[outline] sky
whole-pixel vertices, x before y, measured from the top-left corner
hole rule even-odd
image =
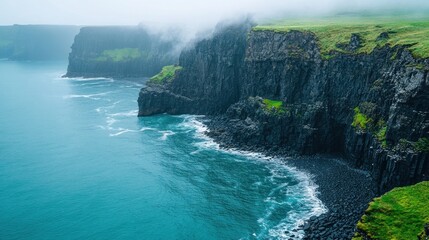
[[[413,12],[422,10],[429,14],[429,0],[151,0],[26,0],[0,0],[0,25],[25,24],[43,24],[76,25],[86,26],[91,25],[134,25],[138,24],[165,32],[174,29],[179,29],[182,34],[191,38],[198,32],[210,31],[217,23],[226,19],[231,20],[245,16],[250,16],[257,21],[295,16],[313,16],[328,15],[340,12],[376,11],[393,10],[403,10]]]
[[[336,11],[353,11],[383,9],[429,9],[429,0],[151,0],[29,0],[0,0],[0,25],[21,24],[59,24],[82,25],[135,25],[139,23],[163,25],[208,25],[226,18],[232,18],[240,15],[251,14],[257,18],[280,17],[295,14],[313,15],[330,13]]]

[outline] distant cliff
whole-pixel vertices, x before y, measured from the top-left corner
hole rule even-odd
[[[211,135],[226,146],[288,154],[340,153],[344,155],[356,166],[370,171],[377,182],[380,191],[384,192],[394,187],[410,184],[429,178],[429,60],[425,58],[414,58],[407,46],[379,46],[367,53],[359,53],[360,39],[352,35],[349,43],[341,46],[348,51],[330,51],[328,57],[322,54],[320,44],[316,35],[310,31],[293,31],[282,32],[267,30],[252,30],[249,24],[226,27],[218,31],[212,39],[199,42],[195,47],[180,54],[179,66],[184,68],[177,72],[173,81],[163,84],[151,83],[141,90],[138,102],[140,116],[163,113],[180,114],[211,114],[212,121],[208,123]]]
[[[176,63],[177,57],[173,54],[174,42],[164,40],[159,36],[150,34],[141,27],[136,27],[115,26],[113,27],[84,27],[76,37],[72,46],[72,51],[69,56],[69,64],[66,76],[71,77],[149,77],[154,75],[161,70],[163,66]]]
[[[0,26],[0,58],[3,58],[13,60],[66,60],[68,55],[70,52],[70,47],[73,42],[74,37],[78,32],[80,27],[76,26],[62,26],[40,25],[15,25],[11,26]]]

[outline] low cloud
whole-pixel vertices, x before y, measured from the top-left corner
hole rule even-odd
[[[209,31],[219,22],[226,19],[232,20],[246,16],[251,16],[257,21],[266,21],[270,19],[303,16],[317,16],[334,14],[342,12],[351,12],[400,11],[411,14],[418,12],[428,13],[429,7],[429,0],[180,0],[162,0],[158,1],[140,0],[61,0],[2,0],[0,11],[0,25],[19,24],[57,24],[80,25],[135,25],[140,23],[145,26],[149,27],[154,31],[166,32],[173,36],[189,39],[199,32]]]

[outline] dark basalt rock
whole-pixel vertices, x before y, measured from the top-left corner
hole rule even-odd
[[[160,113],[181,114],[185,113],[192,114],[214,114],[223,112],[233,103],[239,101],[239,80],[242,75],[246,45],[246,35],[252,25],[245,23],[244,25],[224,26],[219,26],[211,39],[202,40],[196,44],[194,48],[189,49],[182,52],[179,59],[179,65],[184,69],[178,72],[173,82],[165,86],[161,86],[151,85],[147,88],[143,88],[139,96],[139,116],[151,115]],[[165,89],[165,93],[161,94],[159,89]]]
[[[389,39],[389,33],[387,32],[383,32],[377,37],[376,41],[383,41]]]
[[[352,34],[350,40],[348,44],[337,44],[337,48],[338,47],[344,50],[349,52],[353,52],[359,49],[362,45],[362,37],[357,34]]]
[[[424,229],[420,235],[418,237],[419,240],[429,240],[429,223],[427,223],[424,227]]]
[[[400,150],[396,147],[402,138],[413,142],[422,137],[429,137],[429,94],[428,59],[415,59],[405,47],[378,47],[371,54],[334,53],[328,61],[321,57],[316,38],[312,33],[295,31],[280,33],[269,31],[249,31],[250,24],[226,27],[215,34],[213,38],[199,42],[195,47],[182,53],[179,62],[183,69],[170,85],[159,87],[149,86],[141,90],[139,98],[139,116],[163,113],[180,114],[184,113],[212,115],[209,134],[225,146],[254,150],[271,150],[288,154],[338,153],[344,155],[353,166],[369,171],[377,182],[379,192],[385,192],[397,186],[407,185],[429,178],[429,155],[412,149]],[[372,106],[375,119],[386,121],[386,147],[382,145],[370,129],[363,131],[352,126],[354,113],[353,108],[364,104]],[[284,101],[285,112],[281,114],[274,114],[264,110],[262,98]],[[353,35],[348,47],[351,52],[360,48],[361,41],[358,35]]]

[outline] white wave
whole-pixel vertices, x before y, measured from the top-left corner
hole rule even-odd
[[[263,161],[270,170],[269,180],[273,182],[276,179],[285,179],[284,182],[279,183],[277,187],[272,190],[265,200],[269,205],[264,216],[258,220],[258,222],[262,230],[259,234],[255,233],[253,235],[260,239],[290,239],[292,234],[297,238],[301,239],[304,235],[303,230],[298,230],[300,226],[304,224],[311,216],[318,216],[326,212],[327,209],[318,197],[317,199],[318,191],[317,190],[318,186],[313,182],[313,178],[310,174],[300,171],[293,167],[287,165],[286,158],[277,158],[269,157],[263,154],[249,151],[242,151],[235,149],[226,149],[222,148],[211,138],[206,135],[209,130],[205,124],[198,120],[199,116],[184,115],[181,127],[185,129],[194,129],[196,138],[201,140],[195,144],[199,149],[190,154],[195,154],[202,150],[207,149],[226,152],[227,153],[244,157],[250,160]],[[300,196],[300,203],[310,207],[306,212],[299,209],[292,209],[284,219],[275,226],[271,226],[268,219],[276,208],[285,204],[289,204],[286,199],[282,201],[273,198],[274,192],[283,192],[288,196]],[[291,176],[295,176],[299,183],[293,186],[289,186],[286,179]],[[259,182],[256,184],[262,184]]]
[[[106,92],[94,94],[76,94],[67,95],[63,96],[63,99],[82,98],[86,98],[95,100],[99,100],[98,96],[103,96],[108,94],[112,92],[113,91],[108,91],[110,92]]]
[[[87,81],[89,82],[79,83],[79,86],[87,86],[94,87],[92,86],[99,87],[107,87],[111,86],[110,82],[105,83],[104,80],[101,84],[99,81]]]
[[[110,130],[110,128],[111,126],[119,120],[117,120],[111,117],[107,117],[106,120],[107,125]]]
[[[138,131],[142,132],[147,131],[157,131],[157,129],[148,127],[143,127]]]
[[[117,130],[121,130],[119,132],[115,133],[109,134],[109,136],[117,136],[121,135],[125,133],[132,132],[137,132],[134,130],[120,128]]]
[[[167,140],[168,136],[170,136],[176,134],[175,132],[168,130],[166,131],[161,131],[159,132],[163,134],[162,135],[159,139],[164,141]]]
[[[57,80],[68,80],[81,82],[94,81],[98,81],[103,80],[107,81],[112,82],[115,80],[111,78],[97,77],[92,78],[76,77],[65,77],[59,76]]]
[[[292,234],[301,239],[304,235],[304,231],[299,228],[301,226],[312,216],[318,216],[328,211],[327,209],[321,201],[321,200],[317,198],[318,192],[317,190],[318,186],[313,182],[313,178],[310,174],[297,170],[296,168],[285,165],[284,160],[273,158],[270,165],[270,181],[277,181],[274,179],[281,179],[292,175],[298,180],[298,184],[291,186],[285,183],[282,183],[271,191],[269,195],[265,200],[266,202],[270,203],[270,207],[266,211],[265,216],[257,220],[262,228],[268,231],[269,238],[276,239],[290,239]],[[286,190],[285,194],[288,196],[293,196],[297,198],[295,204],[300,204],[308,206],[308,209],[303,211],[298,208],[291,206],[292,208],[284,219],[280,223],[273,227],[268,227],[269,223],[268,219],[275,210],[282,205],[289,204],[288,201],[279,201],[272,196],[277,192],[283,192]],[[261,231],[259,238],[266,238],[265,233]],[[272,166],[271,164],[275,164],[277,168]],[[299,192],[299,196],[295,194]]]
[[[121,102],[121,100],[117,101],[110,105],[105,107],[99,107],[94,110],[98,112],[104,111],[105,113],[107,109],[109,109],[114,108],[117,104]]]
[[[217,143],[211,138],[207,136],[207,132],[209,132],[209,130],[207,126],[203,123],[201,122],[196,119],[202,116],[190,115],[182,115],[183,121],[179,126],[183,129],[194,130],[195,132],[194,137],[203,141],[201,141],[194,143],[197,147],[207,149],[221,150],[225,150],[226,149],[221,149],[219,144]]]
[[[110,114],[107,115],[114,117],[119,116],[129,117],[130,116],[137,116],[138,112],[138,110],[130,110],[132,111],[124,112],[122,112]]]

